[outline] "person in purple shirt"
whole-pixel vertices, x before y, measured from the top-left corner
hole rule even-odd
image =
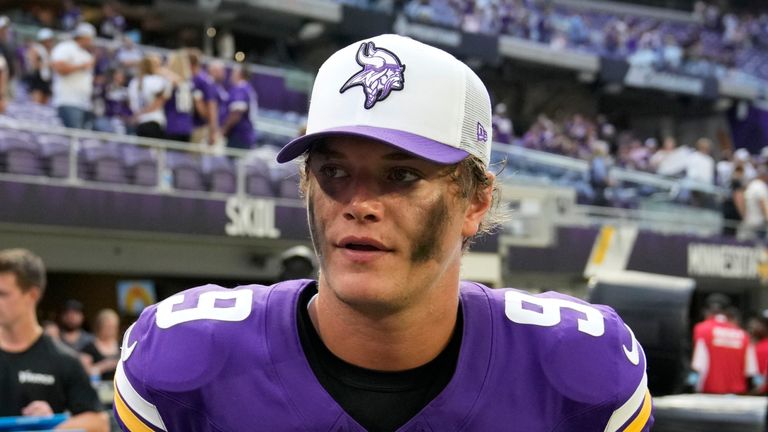
[[[213,81],[203,68],[202,63],[202,54],[198,49],[188,50],[190,66],[193,78],[193,102],[194,106],[193,115],[193,129],[191,139],[192,142],[199,143],[205,142],[211,146],[217,141],[219,135],[218,124],[218,106],[216,94]]]
[[[126,133],[134,133],[135,125],[133,118],[133,113],[130,107],[127,80],[124,70],[118,68],[112,70],[109,74],[109,80],[104,89],[104,94],[105,116],[110,119],[117,119],[122,123]]]
[[[171,82],[172,90],[170,97],[166,102],[164,106],[166,118],[166,135],[170,139],[189,143],[193,128],[193,113],[194,109],[193,90],[194,85],[188,56],[185,51],[176,51],[168,57],[165,77]]]
[[[492,289],[478,283],[460,280],[462,258],[473,239],[499,223],[496,176],[488,170],[492,138],[490,97],[483,83],[468,66],[441,50],[399,35],[380,35],[340,49],[322,65],[314,82],[306,134],[287,144],[277,155],[277,162],[300,161],[301,184],[319,270],[317,279],[288,280],[271,286],[250,285],[229,289],[210,284],[182,292],[144,310],[137,322],[126,331],[115,379],[115,414],[124,431],[433,431],[578,432],[649,431],[653,422],[651,398],[647,388],[645,355],[633,334],[612,309],[551,292],[536,295],[510,288]]]
[[[257,100],[255,91],[247,78],[247,72],[243,65],[237,65],[232,68],[229,83],[227,87],[227,99],[221,104],[225,114],[221,118],[221,133],[227,140],[227,147],[245,149],[250,149],[257,139],[253,120],[258,109]]]

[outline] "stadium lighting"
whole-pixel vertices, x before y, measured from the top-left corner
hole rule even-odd
[[[216,36],[217,32],[215,28],[216,27],[208,27],[206,30],[206,34],[209,38],[213,38]]]

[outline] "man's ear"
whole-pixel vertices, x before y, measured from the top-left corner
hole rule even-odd
[[[28,291],[28,295],[34,300],[35,304],[39,303],[42,297],[42,290],[37,286],[31,286]]]
[[[490,172],[485,172],[488,179],[488,185],[484,188],[474,193],[469,198],[469,202],[464,217],[464,223],[462,229],[462,237],[467,238],[474,236],[478,231],[480,225],[491,206],[493,198],[493,190],[495,179],[495,175]]]

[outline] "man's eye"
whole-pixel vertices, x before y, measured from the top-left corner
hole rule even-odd
[[[331,178],[339,178],[343,177],[347,175],[346,171],[339,167],[335,166],[324,166],[320,168],[320,172],[324,177]]]
[[[420,176],[412,170],[404,168],[395,168],[390,171],[389,176],[390,180],[398,182],[412,182],[420,179]]]

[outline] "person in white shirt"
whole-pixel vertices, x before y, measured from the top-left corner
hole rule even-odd
[[[167,123],[163,105],[170,96],[171,88],[169,81],[158,73],[162,62],[156,54],[148,54],[143,58],[139,68],[139,74],[129,82],[128,90],[130,107],[135,117],[136,125],[136,134],[145,137],[162,139],[166,138],[165,128]]]
[[[88,128],[93,121],[92,105],[94,56],[88,51],[92,46],[96,31],[92,25],[87,23],[79,23],[74,32],[73,39],[63,41],[56,45],[51,54],[52,67],[54,72],[52,91],[53,105],[57,108],[59,116],[66,127],[75,128]]]
[[[712,142],[707,138],[700,138],[696,143],[696,151],[690,155],[686,171],[686,177],[690,180],[702,183],[710,184],[714,184],[715,162],[711,155]]]
[[[762,166],[758,168],[758,176],[749,182],[744,193],[744,203],[745,211],[739,237],[743,239],[764,239],[768,217],[768,166]]]

